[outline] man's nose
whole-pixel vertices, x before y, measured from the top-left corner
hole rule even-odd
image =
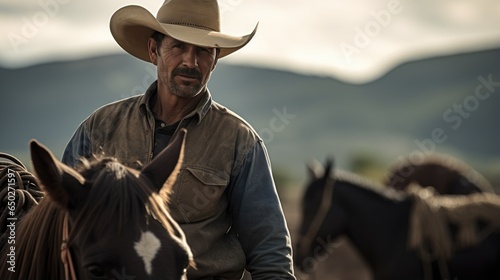
[[[184,53],[183,54],[183,65],[184,65],[189,68],[195,68],[198,66],[197,57],[197,47],[193,45],[188,45],[186,48]]]

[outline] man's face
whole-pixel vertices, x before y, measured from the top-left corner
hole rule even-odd
[[[156,56],[152,60],[156,59],[158,75],[158,87],[166,86],[170,93],[179,97],[188,98],[193,97],[204,91],[217,62],[217,52],[216,48],[210,48],[202,47],[182,42],[166,35],[161,44],[158,47],[153,39],[149,40],[150,55],[156,51]]]

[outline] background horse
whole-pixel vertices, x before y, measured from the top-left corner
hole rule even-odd
[[[302,220],[299,230],[299,237],[294,250],[296,267],[307,273],[313,271],[318,260],[324,260],[335,250],[328,246],[340,236],[345,235],[360,253],[370,268],[374,279],[379,280],[444,279],[443,275],[447,274],[448,279],[473,280],[500,279],[500,232],[495,232],[475,246],[463,249],[457,247],[453,255],[443,263],[447,272],[443,272],[443,264],[435,261],[428,255],[429,266],[425,265],[418,251],[409,249],[410,239],[410,215],[416,200],[407,193],[382,186],[350,173],[341,171],[331,176],[332,165],[330,161],[326,166],[324,174],[319,177],[314,177],[305,190],[302,203]],[[451,229],[452,238],[457,239],[456,230]],[[493,219],[498,224],[500,218],[497,214]]]
[[[178,173],[182,159],[185,131],[181,131],[165,150],[139,172],[125,167],[113,159],[106,158],[93,162],[86,162],[78,172],[58,161],[46,148],[34,141],[30,143],[33,166],[42,187],[47,196],[20,221],[15,232],[15,244],[5,246],[1,256],[0,271],[1,279],[167,279],[184,279],[185,271],[192,260],[192,255],[181,229],[170,216],[165,207],[169,189]]]
[[[414,183],[426,187],[431,186],[440,194],[467,194],[479,192],[493,192],[493,188],[486,178],[479,173],[470,166],[457,158],[447,155],[435,153],[433,154],[428,154],[417,160],[412,160],[411,156],[401,159],[392,166],[389,171],[384,184],[399,190],[405,190],[410,184]]]

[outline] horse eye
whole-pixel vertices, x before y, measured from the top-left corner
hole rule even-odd
[[[106,276],[105,270],[100,266],[95,264],[87,267],[87,269],[91,277],[95,279],[107,279]]]

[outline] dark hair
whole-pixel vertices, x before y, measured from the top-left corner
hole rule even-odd
[[[165,37],[165,34],[161,33],[157,31],[155,31],[151,36],[151,38],[155,40],[157,46],[160,46],[162,42]]]

